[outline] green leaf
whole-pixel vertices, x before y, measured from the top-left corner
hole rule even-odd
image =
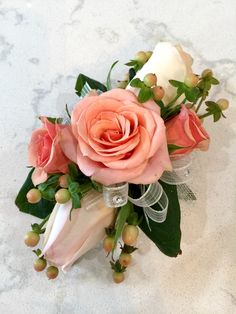
[[[108,73],[106,84],[107,90],[111,90],[112,89],[111,80],[111,74],[112,70],[114,67],[119,61],[118,60],[114,62],[111,67]]]
[[[38,256],[40,256],[42,253],[43,252],[39,249],[35,250],[32,250],[32,252],[33,252]]]
[[[44,190],[40,193],[42,193],[42,197],[47,200],[52,201],[56,200],[55,199],[55,188],[54,188],[50,186],[48,187]]]
[[[39,202],[35,204],[32,204],[28,203],[26,196],[27,192],[34,187],[33,182],[32,184],[31,176],[34,170],[34,168],[32,168],[28,175],[26,180],[20,190],[16,198],[15,203],[21,212],[24,212],[30,214],[39,218],[44,218],[48,216],[52,211],[53,208],[55,204],[55,202],[49,201],[43,199]]]
[[[77,79],[75,87],[76,93],[79,96],[81,96],[81,92],[86,82],[87,82],[91,89],[100,90],[103,92],[107,91],[107,90],[106,86],[99,82],[86,76],[83,74],[79,74],[78,78]]]
[[[141,88],[144,86],[143,82],[138,78],[133,79],[130,83],[131,88],[132,87]]]
[[[216,78],[212,77],[210,79],[211,84],[214,85],[218,85],[220,83]]]
[[[185,96],[187,100],[191,102],[195,102],[197,100],[200,93],[198,88],[196,87],[192,87],[194,88],[186,88],[185,91]]]
[[[79,171],[77,165],[73,163],[71,163],[68,165],[69,173],[69,174],[72,180],[75,180],[79,175]]]
[[[213,119],[215,123],[216,122],[223,116],[224,116],[221,109],[218,104],[212,101],[206,101],[205,103],[207,107],[206,110],[208,113],[213,115]]]
[[[154,96],[153,95],[151,88],[146,87],[142,87],[139,92],[138,97],[138,101],[142,103],[143,103],[147,101]]]
[[[182,87],[184,83],[176,80],[169,80],[169,83],[173,86],[178,88],[182,88]]]
[[[71,182],[69,185],[68,189],[71,195],[72,201],[72,206],[73,210],[75,208],[80,208],[81,206],[81,195],[82,197],[81,193],[80,186],[78,182]]]
[[[170,154],[177,150],[182,149],[187,147],[180,146],[173,144],[168,144],[168,150],[169,154]]]
[[[136,73],[137,72],[133,69],[135,68],[130,68],[129,71],[129,81],[130,81],[135,77]]]
[[[115,230],[115,234],[114,241],[115,245],[114,247],[116,246],[117,242],[120,237],[124,226],[127,219],[128,218],[132,208],[132,204],[130,202],[126,202],[128,203],[126,204],[120,208],[116,221]]]
[[[130,66],[134,66],[138,63],[137,62],[136,60],[132,60],[126,63],[125,64],[125,65]]]
[[[56,187],[58,183],[59,177],[62,175],[60,174],[54,174],[56,175],[51,175],[46,182],[42,183],[38,185],[38,189],[42,192],[43,192],[51,185],[52,185]]]
[[[48,121],[54,124],[62,124],[63,120],[62,118],[48,117],[47,116]]]
[[[181,253],[180,246],[181,237],[180,222],[180,207],[178,199],[177,190],[176,185],[169,185],[165,183],[160,181],[160,183],[168,197],[169,201],[168,211],[166,220],[162,223],[157,223],[149,219],[151,230],[149,229],[145,218],[141,221],[140,227],[143,231],[156,245],[164,254],[171,257],[175,257]],[[131,185],[130,190],[134,198],[140,196],[139,192],[137,193],[137,185]],[[137,211],[141,217],[143,215],[143,209],[135,206],[135,211]],[[156,204],[151,207],[157,210],[161,210],[160,205]]]

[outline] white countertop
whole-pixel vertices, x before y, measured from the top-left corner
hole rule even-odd
[[[236,36],[236,4],[235,0],[197,1],[147,0],[143,1],[101,0],[40,1],[36,0],[1,0],[0,5],[0,137],[0,184],[0,314],[7,314],[47,314],[72,313],[91,314],[95,313],[132,314],[138,313],[159,314],[209,314],[236,313],[236,195],[235,191],[236,175]],[[181,43],[195,58],[194,68],[196,72],[210,66],[222,83],[222,89],[217,92],[216,98],[227,97],[231,102],[231,107],[226,113],[228,119],[215,124],[209,120],[206,125],[212,139],[209,152],[199,154],[195,163],[198,170],[192,186],[198,197],[196,203],[182,203],[182,255],[177,258],[167,258],[142,233],[139,243],[140,249],[136,252],[134,265],[129,269],[126,281],[120,285],[112,284],[110,266],[101,249],[90,251],[67,275],[62,275],[54,282],[47,281],[44,275],[32,271],[33,254],[23,245],[23,237],[32,222],[38,221],[33,217],[20,213],[14,205],[14,199],[27,173],[27,145],[31,132],[36,126],[36,115],[58,115],[66,102],[71,107],[78,97],[73,92],[76,77],[81,72],[103,81],[111,64],[119,58],[120,64],[114,72],[116,78],[127,69],[122,65],[134,55],[137,50],[151,50],[159,40],[168,40]]]

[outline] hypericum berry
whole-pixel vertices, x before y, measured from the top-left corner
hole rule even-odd
[[[27,194],[26,193],[26,197],[28,201],[28,202],[33,204],[38,203],[41,199],[41,193],[38,189],[34,188],[30,190],[29,190]]]
[[[213,73],[211,69],[206,69],[202,72],[201,76],[204,78],[208,77],[212,77],[213,75]]]
[[[122,234],[122,238],[125,244],[129,245],[133,245],[136,241],[139,233],[138,227],[137,227],[133,225],[126,225],[123,230]]]
[[[126,267],[129,265],[130,265],[130,264],[132,260],[132,258],[131,254],[125,253],[123,252],[120,254],[119,261],[121,265],[121,266]]]
[[[192,73],[188,75],[187,76],[185,79],[185,84],[189,87],[193,87],[197,85],[199,80],[199,79],[198,75],[197,75],[193,73]]]
[[[119,80],[118,85],[117,87],[123,89],[125,89],[127,87],[128,83],[127,81],[120,81]]]
[[[64,204],[70,200],[71,196],[68,190],[63,188],[61,189],[60,189],[56,192],[55,197],[56,202],[60,204]]]
[[[151,55],[152,57],[153,52],[151,51],[147,51],[145,52],[147,59],[150,59]]]
[[[228,109],[229,105],[229,101],[226,99],[222,99],[224,98],[220,99],[217,101],[217,103],[219,106],[221,110],[224,110]]]
[[[29,231],[29,232],[25,234],[24,238],[24,242],[27,246],[31,247],[35,247],[38,243],[40,239],[40,238],[39,234],[33,231]]]
[[[113,272],[113,280],[115,283],[119,283],[123,282],[125,277],[124,278],[124,273],[122,272]]]
[[[162,86],[155,86],[152,88],[153,96],[154,100],[160,100],[164,97],[165,93],[165,92]]]
[[[144,51],[140,51],[137,53],[136,54],[134,59],[142,64],[144,64],[147,60],[147,56],[145,52]]]
[[[47,265],[47,261],[42,257],[37,259],[36,259],[34,263],[34,267],[35,271],[39,272],[43,271],[46,267]]]
[[[49,266],[46,271],[46,274],[48,278],[48,279],[52,280],[50,279],[55,279],[58,275],[59,271],[57,267],[53,266]]]
[[[103,240],[103,249],[108,253],[112,251],[114,247],[114,237],[108,236]]]
[[[68,175],[67,174],[60,176],[59,181],[59,183],[60,187],[64,188],[68,188],[68,184],[69,186],[68,181]]]
[[[157,82],[157,78],[155,74],[151,73],[147,73],[149,74],[146,74],[143,80],[144,84],[148,87],[150,87],[155,86]]]

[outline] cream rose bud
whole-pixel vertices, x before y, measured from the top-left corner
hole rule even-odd
[[[186,78],[192,71],[191,67],[192,63],[192,59],[190,55],[183,51],[182,46],[176,46],[168,42],[159,42],[156,46],[151,57],[137,73],[135,78],[140,78],[142,81],[147,73],[153,73],[157,76],[158,84],[164,88],[165,94],[163,101],[165,104],[171,101],[175,97],[176,93],[176,88],[172,86],[169,82],[170,79],[176,80],[184,82]],[[135,94],[138,94],[138,89],[132,87],[128,85],[127,89],[134,91]]]
[[[70,219],[70,214],[72,203],[70,201],[65,204],[56,204],[48,221],[44,237],[44,248],[42,253],[48,261],[57,266],[61,266],[65,272],[72,264],[88,251],[96,246],[105,236],[105,228],[111,224],[114,218],[115,210],[106,206],[103,199],[103,195],[92,189],[81,201],[81,208],[72,210]]]

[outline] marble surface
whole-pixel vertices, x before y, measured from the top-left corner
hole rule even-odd
[[[236,102],[236,2],[232,0],[223,1],[185,0],[179,1],[161,0],[129,1],[105,0],[95,1],[89,0],[51,1],[27,0],[0,0],[0,104],[1,108],[0,123],[0,207],[0,314],[16,314],[100,313],[114,313],[185,314],[189,313],[208,314],[236,313],[236,195],[235,191],[236,175]],[[192,186],[199,199],[194,203],[182,203],[182,256],[172,259],[165,256],[142,234],[139,243],[140,248],[135,255],[135,261],[128,273],[127,280],[119,286],[112,284],[108,262],[99,248],[89,252],[67,275],[62,275],[55,282],[50,282],[32,270],[33,255],[23,244],[23,235],[28,230],[30,223],[36,221],[33,217],[19,213],[14,204],[14,198],[27,173],[27,145],[31,132],[37,125],[36,116],[41,114],[52,115],[60,113],[65,103],[72,106],[76,98],[73,92],[76,77],[80,71],[103,81],[112,62],[119,59],[121,64],[113,73],[118,78],[125,70],[123,63],[133,56],[136,51],[142,49],[151,50],[158,40],[168,40],[181,43],[195,58],[194,68],[196,72],[206,67],[212,67],[216,75],[222,82],[222,88],[216,92],[216,97],[228,97],[232,103],[227,113],[227,120],[222,120],[216,125],[210,121],[205,122],[212,139],[210,152],[199,154],[195,162],[197,171]]]

